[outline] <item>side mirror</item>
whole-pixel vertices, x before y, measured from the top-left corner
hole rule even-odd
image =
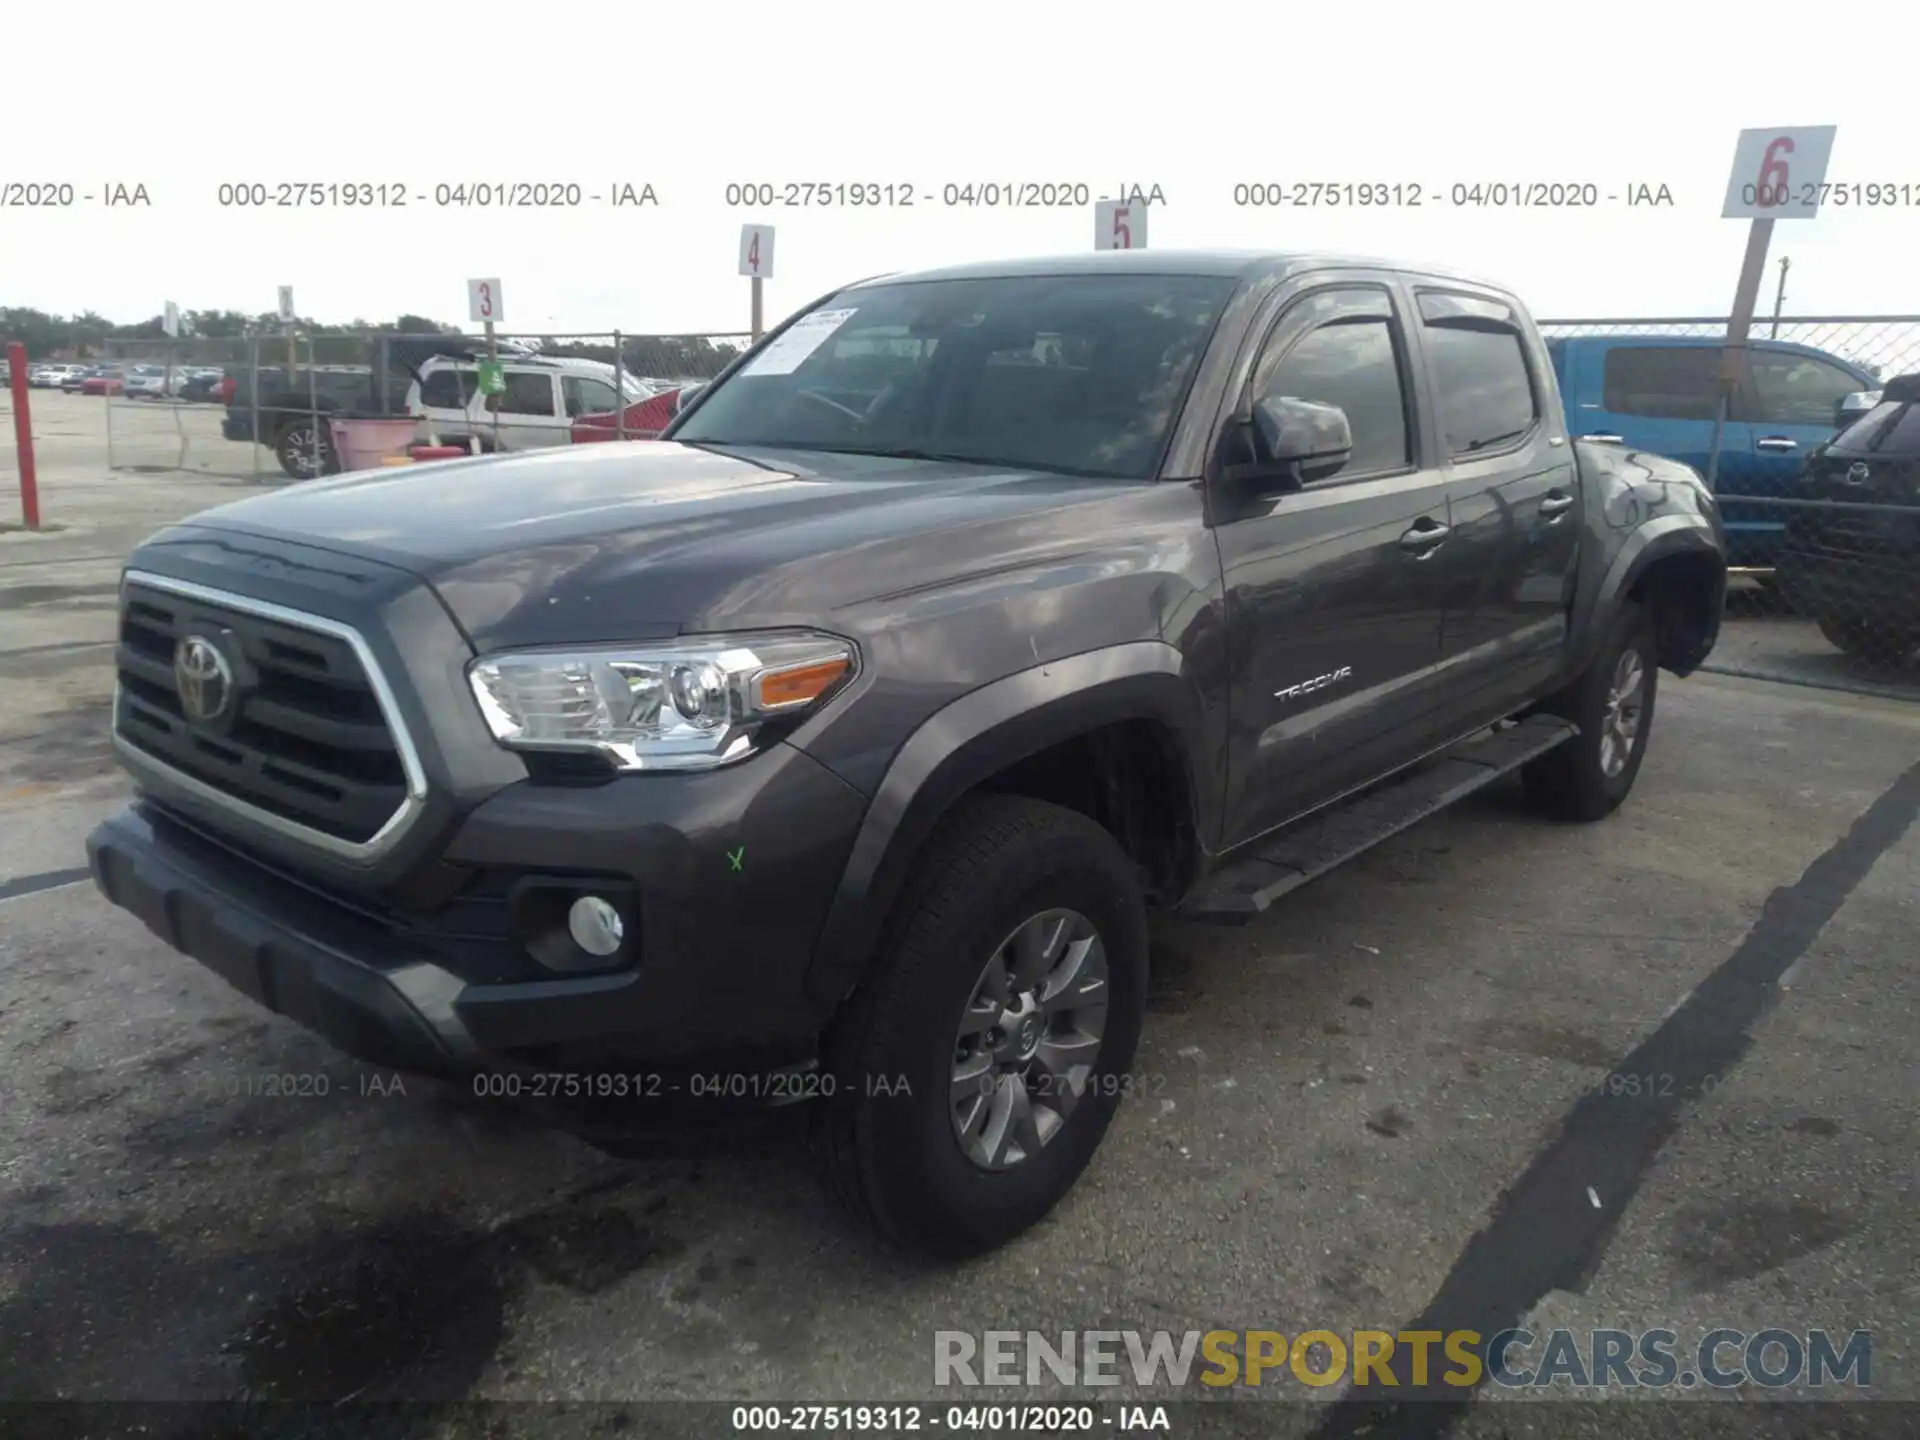
[[[1262,472],[1280,471],[1301,482],[1337,472],[1351,458],[1352,438],[1349,419],[1340,407],[1286,396],[1265,396],[1254,405],[1253,425],[1257,442],[1257,465]]]
[[[699,389],[703,387],[698,384],[681,387],[676,394],[673,405],[673,413],[677,415],[688,403]]]
[[[1881,392],[1854,392],[1843,397],[1836,409],[1835,423],[1837,428],[1844,427],[1869,412],[1880,403]]]

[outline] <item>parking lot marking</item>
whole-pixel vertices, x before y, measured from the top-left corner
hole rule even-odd
[[[85,867],[74,868],[25,876],[7,881],[0,881],[0,904],[27,896],[82,883],[92,878],[90,870]]]
[[[1737,1066],[1751,1045],[1756,1024],[1783,994],[1780,983],[1883,855],[1898,843],[1920,814],[1920,764],[1903,772],[1793,884],[1773,892],[1743,942],[1650,1035],[1612,1068],[1616,1075],[1671,1077],[1671,1084],[1617,1090],[1604,1085],[1591,1090],[1569,1111],[1557,1134],[1496,1202],[1492,1220],[1468,1242],[1425,1310],[1406,1330],[1472,1330],[1489,1337],[1519,1323],[1551,1291],[1579,1292],[1598,1267],[1612,1235],[1660,1150],[1681,1123],[1684,1102],[1711,1089]],[[1436,1385],[1383,1399],[1384,1390],[1355,1387],[1333,1407],[1313,1433],[1314,1440],[1351,1440],[1362,1435],[1440,1438],[1452,1432],[1473,1394]],[[1598,1189],[1615,1199],[1605,1210],[1580,1202]]]

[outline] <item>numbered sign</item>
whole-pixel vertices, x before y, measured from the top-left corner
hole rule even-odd
[[[1147,206],[1140,201],[1098,201],[1095,206],[1096,249],[1143,249],[1147,243]]]
[[[760,279],[771,278],[773,271],[774,243],[774,227],[769,225],[745,224],[740,232],[739,273],[743,276]]]
[[[1818,212],[1837,126],[1744,129],[1739,135],[1722,218],[1761,218],[1792,219],[1813,218]]]
[[[282,324],[291,324],[295,322],[294,298],[292,286],[278,286],[278,317]]]
[[[177,338],[180,331],[180,318],[178,306],[175,302],[167,301],[164,306],[163,321],[163,331],[169,338]]]
[[[470,322],[486,324],[498,324],[502,322],[501,281],[496,278],[486,279],[472,279],[468,281]]]

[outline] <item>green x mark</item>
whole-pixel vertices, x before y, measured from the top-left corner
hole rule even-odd
[[[742,872],[745,850],[745,846],[741,845],[737,850],[726,852],[733,872]]]

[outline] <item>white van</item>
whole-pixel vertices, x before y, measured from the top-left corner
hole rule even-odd
[[[574,419],[582,415],[610,413],[647,398],[654,392],[638,376],[620,374],[612,364],[584,359],[516,354],[502,356],[505,389],[494,404],[478,392],[478,361],[439,357],[420,366],[420,380],[408,387],[407,410],[420,419],[422,441],[463,445],[477,439],[480,450],[508,452],[569,444]],[[626,391],[623,403],[616,382]]]

